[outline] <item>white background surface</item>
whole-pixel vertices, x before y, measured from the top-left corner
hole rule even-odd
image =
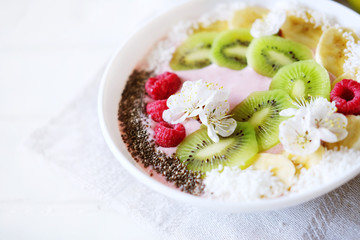
[[[26,154],[22,149],[25,140],[35,129],[44,125],[61,111],[89,83],[97,76],[115,50],[142,21],[181,1],[171,0],[72,0],[55,1],[37,0],[19,0],[11,1],[1,0],[0,5],[0,175],[0,239],[123,239],[159,239],[158,234],[135,222],[124,212],[116,212],[95,196],[90,194],[72,181],[62,170],[52,166],[47,162]]]
[[[32,0],[20,0],[10,1],[2,0],[0,4],[0,172],[0,239],[153,239],[158,239],[157,234],[135,222],[125,213],[117,212],[76,184],[62,170],[23,152],[22,146],[30,133],[42,126],[64,109],[69,102],[89,83],[97,76],[113,53],[135,28],[145,20],[179,1],[171,0],[104,0],[66,0],[60,1]]]

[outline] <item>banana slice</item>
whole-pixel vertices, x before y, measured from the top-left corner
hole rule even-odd
[[[284,155],[280,154],[260,153],[255,156],[255,160],[253,166],[255,170],[271,170],[275,176],[279,177],[279,178],[287,187],[291,186],[294,180],[295,172],[295,167],[293,163],[287,158]]]
[[[308,169],[317,164],[320,162],[324,153],[325,149],[324,147],[320,146],[320,148],[315,152],[311,154],[305,156],[295,155],[285,152],[283,152],[284,156],[286,157],[295,163],[295,165],[300,165]]]
[[[346,58],[345,52],[347,45],[348,41],[351,41],[351,36],[355,42],[359,40],[358,36],[352,30],[343,28],[344,29],[328,28],[322,35],[318,44],[315,57],[317,61],[327,69],[331,73],[337,77],[341,76],[344,72],[343,66],[347,57]]]
[[[225,31],[229,29],[228,22],[229,21],[216,21],[207,26],[204,26],[204,24],[200,22],[198,28],[193,30],[194,33],[201,32],[220,32]]]
[[[360,116],[349,115],[347,118],[348,122],[347,127],[348,134],[347,136],[344,140],[334,143],[329,144],[331,143],[326,144],[326,147],[330,149],[334,149],[335,147],[340,148],[340,146],[344,146],[350,148],[357,149],[355,150],[360,150],[360,130],[359,132],[360,126]]]
[[[307,46],[312,49],[315,49],[323,32],[321,26],[316,26],[312,23],[304,20],[303,18],[291,15],[286,17],[286,19],[281,29],[281,35],[285,38],[293,40],[303,44]],[[309,20],[313,17],[308,13],[306,13]]]
[[[360,72],[360,65],[359,68],[355,69],[353,73],[347,72],[341,75],[337,78],[331,83],[331,88],[333,89],[336,83],[337,83],[343,80],[344,79],[349,79],[356,80],[356,74]]]
[[[242,28],[251,28],[252,24],[254,23],[256,19],[263,18],[268,14],[269,10],[265,8],[261,7],[252,6],[250,7],[246,7],[246,8],[235,11],[232,17],[229,21],[229,26],[231,29]]]

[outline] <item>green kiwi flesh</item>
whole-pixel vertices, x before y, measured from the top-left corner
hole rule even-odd
[[[320,96],[329,99],[331,88],[330,80],[329,75],[325,68],[313,60],[304,60],[285,66],[279,70],[272,80],[270,85],[270,89],[280,89],[286,91],[295,101],[300,100],[309,100],[311,96],[315,97]]]
[[[265,36],[253,40],[249,46],[246,55],[248,63],[256,72],[264,76],[273,77],[281,67],[292,63],[297,61],[304,60],[312,59],[312,53],[310,49],[306,46],[288,39],[286,39],[276,36]]]
[[[195,132],[187,136],[178,147],[176,153],[177,157],[185,164],[189,170],[205,172],[218,168],[220,164],[223,166],[229,166],[231,167],[236,166],[244,169],[251,165],[253,157],[258,152],[258,148],[254,130],[250,123],[242,122],[238,122],[235,131],[228,137],[220,137],[219,142],[215,143],[209,137],[207,133],[207,128],[201,128]]]
[[[246,52],[249,45],[253,38],[251,34],[249,29],[244,28],[242,29],[238,29],[226,31],[222,33],[214,40],[211,51],[211,58],[213,62],[222,67],[226,67],[235,70],[241,70],[247,66]]]
[[[292,107],[291,99],[287,93],[281,90],[270,90],[268,91],[264,91],[254,92],[247,97],[247,98],[235,107],[232,112],[233,117],[236,121],[245,122],[249,122],[254,128],[256,134],[256,138],[258,143],[259,151],[264,151],[276,145],[279,141],[279,124],[287,118],[279,116],[279,112],[285,109]]]
[[[187,70],[203,68],[211,64],[210,53],[213,42],[215,38],[219,33],[217,32],[200,32],[194,34],[190,36],[176,49],[170,62],[170,67],[174,70]]]

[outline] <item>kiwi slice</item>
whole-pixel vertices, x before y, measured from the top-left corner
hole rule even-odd
[[[253,38],[250,33],[250,30],[245,28],[240,29],[230,30],[222,33],[214,40],[211,51],[211,58],[213,62],[220,66],[229,68],[235,70],[241,70],[247,66],[246,52],[249,45]]]
[[[258,151],[258,148],[254,130],[250,123],[242,122],[238,122],[235,131],[228,138],[220,137],[219,142],[215,143],[209,137],[207,133],[207,128],[201,128],[195,132],[186,137],[178,147],[176,153],[177,157],[185,164],[186,164],[188,169],[196,171],[206,172],[218,168],[220,164],[224,166],[238,166],[243,169],[252,164],[252,159]]]
[[[276,36],[265,36],[253,40],[249,46],[248,50],[246,55],[248,63],[256,72],[264,76],[273,77],[280,68],[291,63],[302,60],[312,59],[312,53],[310,49],[306,46],[288,39],[286,39]]]
[[[279,124],[287,118],[279,116],[279,112],[285,109],[292,107],[291,99],[287,93],[281,90],[270,90],[268,91],[264,91],[254,92],[251,94],[243,101],[234,108],[232,112],[234,119],[241,122],[249,122],[254,127],[258,144],[259,151],[264,151],[276,145],[279,141],[278,134],[279,136]]]
[[[170,67],[174,70],[186,70],[197,69],[205,67],[211,64],[210,55],[210,51],[215,37],[220,33],[216,32],[200,32],[194,34],[190,36],[176,49],[170,62]]]
[[[313,60],[304,60],[285,66],[279,70],[272,80],[270,85],[270,89],[280,89],[285,91],[295,100],[302,100],[304,99],[309,100],[311,95],[312,97],[320,96],[329,99],[331,87],[329,75],[325,68]]]

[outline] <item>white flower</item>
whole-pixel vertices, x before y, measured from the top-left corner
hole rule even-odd
[[[215,84],[211,83],[204,82],[203,80],[199,80],[195,82],[190,81],[186,81],[183,85],[180,93],[170,96],[167,101],[167,105],[170,109],[163,111],[163,119],[171,124],[175,124],[183,122],[186,118],[198,116],[199,114],[208,103],[215,101],[226,101],[230,93],[230,92],[221,88],[217,89],[216,88]]]
[[[253,24],[250,32],[252,36],[256,38],[264,36],[274,35],[275,34],[279,31],[281,26],[282,26],[286,19],[286,12],[282,10],[275,10],[277,11],[272,11],[263,19],[257,19]]]
[[[279,137],[280,141],[283,145],[285,150],[290,153],[298,155],[306,155],[315,152],[319,148],[320,144],[320,138],[317,131],[312,131],[312,129],[308,129],[305,123],[303,118],[298,116],[284,121],[280,124],[279,129]]]
[[[227,115],[230,107],[228,102],[211,102],[200,112],[199,116],[202,123],[207,126],[208,132],[208,136],[215,142],[219,141],[218,135],[225,137],[230,136],[234,131],[237,125],[236,121]]]
[[[228,116],[227,114],[229,110],[229,104],[227,100],[231,91],[222,88],[213,83],[208,83],[201,80],[194,82],[188,81],[184,83],[180,93],[170,96],[167,101],[167,106],[170,108],[163,112],[163,119],[172,124],[176,124],[182,122],[187,118],[199,116],[199,117],[203,124],[207,126],[208,130],[208,136],[215,142],[219,141],[219,135],[225,137],[226,137],[232,134],[236,127],[236,121]]]
[[[336,112],[335,103],[331,103],[326,98],[318,97],[319,98],[314,98],[309,102],[301,100],[293,104],[298,107],[286,109],[280,112],[280,116],[294,116],[291,118],[280,123],[279,133],[280,141],[284,146],[285,150],[291,153],[301,155],[308,154],[316,151],[315,146],[319,147],[321,140],[325,142],[329,142],[331,143],[343,140],[348,134],[346,129],[347,123],[347,118],[342,114]],[[306,145],[308,149],[302,150]],[[304,141],[300,141],[301,137]]]

